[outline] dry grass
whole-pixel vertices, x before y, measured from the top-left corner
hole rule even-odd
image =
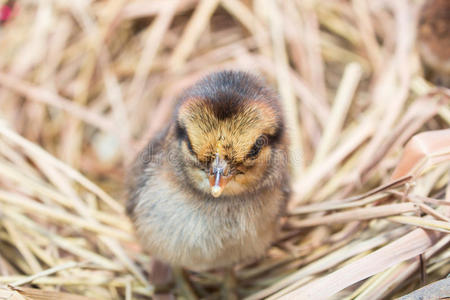
[[[0,299],[41,299],[45,297],[74,299],[127,299],[151,296],[155,289],[146,279],[151,259],[140,251],[131,226],[123,211],[122,180],[125,168],[141,145],[162,128],[170,116],[178,92],[206,73],[226,68],[244,69],[261,74],[278,90],[282,98],[292,136],[294,195],[290,202],[282,236],[263,260],[238,266],[239,294],[250,299],[288,297],[295,299],[329,297],[352,299],[369,299],[399,296],[420,287],[419,254],[425,262],[426,283],[442,279],[449,273],[450,212],[449,163],[444,160],[433,160],[413,176],[390,179],[406,142],[418,132],[450,128],[449,90],[437,90],[423,78],[415,46],[415,21],[419,5],[414,1],[299,1],[256,0],[48,1],[19,0],[16,4],[12,18],[0,28]],[[219,295],[221,274],[212,272],[189,275],[197,296],[214,298]],[[439,148],[441,152],[427,153],[434,157],[450,154],[449,148]]]

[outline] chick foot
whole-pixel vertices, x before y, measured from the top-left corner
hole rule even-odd
[[[197,300],[198,298],[194,291],[192,287],[189,279],[188,276],[183,268],[179,267],[173,267],[173,273],[176,284],[180,294],[186,299],[189,300]]]
[[[155,259],[151,260],[151,265],[149,277],[150,282],[155,286],[155,293],[153,297],[156,300],[175,299],[170,292],[173,286],[173,278],[170,266],[162,261]]]
[[[237,279],[233,267],[230,267],[225,270],[224,279],[221,292],[221,299],[226,300],[236,300],[238,299],[237,286]]]

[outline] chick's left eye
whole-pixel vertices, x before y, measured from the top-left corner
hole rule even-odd
[[[261,135],[255,142],[250,150],[247,155],[247,158],[253,159],[257,157],[264,146],[267,145],[267,138],[265,135]]]

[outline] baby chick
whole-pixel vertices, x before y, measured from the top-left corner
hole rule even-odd
[[[254,76],[243,72],[225,71],[211,74],[188,89],[181,96],[171,121],[163,131],[149,143],[147,148],[143,150],[136,161],[129,177],[129,196],[127,210],[133,221],[143,248],[153,256],[172,265],[198,271],[229,266],[240,261],[261,257],[274,239],[278,227],[277,223],[289,193],[287,146],[287,136],[279,101],[275,93]]]
[[[420,13],[418,29],[418,49],[425,67],[426,75],[430,80],[436,84],[445,86],[450,88],[450,0],[427,0],[423,6]]]

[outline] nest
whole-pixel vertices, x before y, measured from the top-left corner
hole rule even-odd
[[[421,171],[391,176],[403,157],[403,164],[409,170],[418,165],[403,147],[416,133],[450,128],[449,91],[438,90],[423,78],[415,43],[417,3],[403,1],[285,1],[267,0],[38,1],[20,0],[3,3],[11,8],[0,27],[0,209],[0,299],[144,299],[152,296],[157,288],[148,279],[152,259],[139,248],[130,223],[124,213],[123,178],[127,166],[142,145],[167,123],[179,92],[205,74],[221,69],[241,69],[262,75],[280,93],[292,139],[293,194],[280,238],[268,251],[264,259],[235,266],[239,297],[251,299],[289,297],[298,299],[328,297],[352,299],[369,299],[399,296],[419,288],[423,284],[444,278],[449,272],[450,213],[449,162],[434,157],[448,157],[450,150],[439,147],[423,155]],[[222,274],[212,272],[188,274],[192,292],[199,298],[215,298],[220,296]],[[175,285],[168,285],[164,292],[187,298],[194,295]]]

